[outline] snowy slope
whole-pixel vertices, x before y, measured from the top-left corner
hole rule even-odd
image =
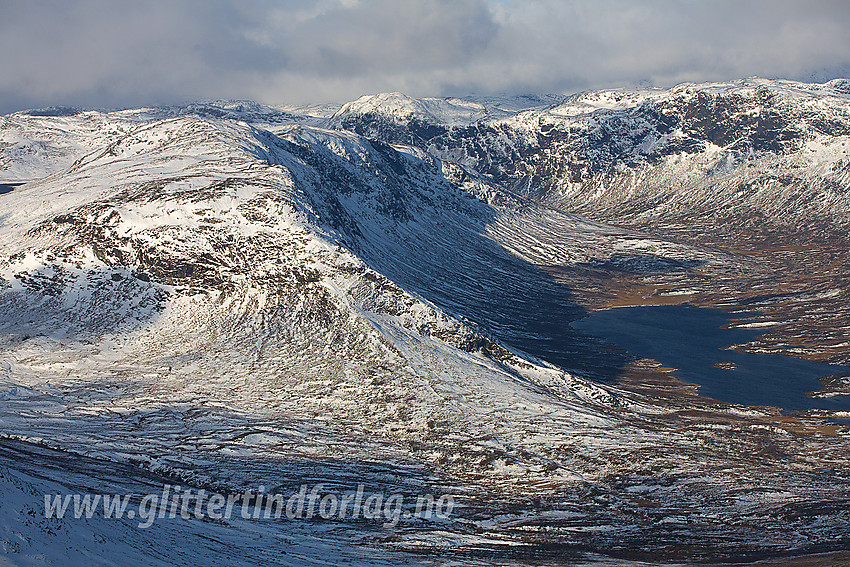
[[[68,166],[79,157],[119,139],[136,125],[130,122],[114,119],[95,111],[83,112],[68,109],[67,115],[53,116],[42,113],[17,113],[0,117],[0,181],[7,182],[29,181],[42,178]]]
[[[19,112],[0,117],[0,183],[36,180],[64,169],[80,157],[117,141],[136,128],[150,121],[185,116],[239,121],[263,125],[321,122],[325,118],[302,115],[248,101],[214,101],[174,106],[105,111],[82,110],[71,108],[54,108]]]

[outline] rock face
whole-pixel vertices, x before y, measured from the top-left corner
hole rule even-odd
[[[665,382],[652,368],[571,329],[568,324],[593,309],[632,297],[686,297],[697,303],[752,309],[748,325],[782,315],[787,323],[746,348],[772,350],[790,335],[807,338],[798,355],[847,361],[845,259],[839,252],[847,245],[850,96],[844,82],[808,85],[751,79],[723,85],[685,85],[666,91],[603,91],[568,97],[471,100],[410,98],[397,93],[362,97],[325,118],[243,102],[109,112],[51,109],[0,117],[0,182],[29,181],[0,195],[0,417],[8,442],[0,453],[0,482],[10,501],[25,503],[29,474],[42,479],[56,455],[26,443],[48,445],[63,455],[83,455],[72,482],[96,485],[98,462],[123,463],[111,482],[143,483],[154,472],[190,485],[234,490],[251,485],[296,487],[308,478],[342,490],[366,482],[376,489],[406,493],[456,490],[467,506],[443,523],[411,522],[398,533],[377,525],[356,528],[365,545],[411,552],[436,546],[460,564],[482,548],[517,562],[579,552],[689,560],[840,549],[847,545],[845,497],[849,478],[833,465],[847,458],[846,433],[823,427],[815,415],[781,419],[773,409],[736,407],[696,397],[691,389]],[[261,557],[283,565],[347,551],[352,525],[329,523],[327,544],[302,549],[297,559]],[[68,543],[51,528],[36,529],[23,553],[36,556],[40,538],[90,554],[103,551],[96,544]],[[660,383],[655,390],[610,382],[623,372]],[[105,541],[121,536],[94,522],[83,531]],[[254,528],[234,525],[226,537],[252,542]],[[23,534],[19,516],[9,516],[0,534]],[[304,538],[303,526],[281,526],[288,537]]]

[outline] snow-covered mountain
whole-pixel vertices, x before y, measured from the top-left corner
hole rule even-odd
[[[669,90],[626,91],[614,90],[583,93],[552,107],[490,117],[456,115],[454,121],[425,111],[422,102],[391,96],[366,97],[342,107],[327,124],[392,142],[413,143],[444,159],[455,161],[558,208],[621,219],[624,213],[647,222],[734,211],[727,221],[737,223],[756,212],[773,221],[827,222],[835,214],[842,223],[848,218],[846,187],[850,174],[850,97],[847,80],[834,80],[824,85],[749,79],[721,84],[684,84]]]
[[[846,476],[837,465],[847,459],[846,428],[826,428],[816,414],[791,419],[770,408],[749,408],[704,400],[682,385],[650,392],[604,381],[631,361],[567,325],[610,299],[613,288],[652,284],[670,296],[690,294],[741,308],[744,288],[767,294],[780,287],[760,258],[698,235],[649,230],[655,218],[674,226],[728,225],[755,212],[774,228],[793,220],[795,232],[837,238],[847,221],[847,83],[809,85],[749,80],[723,85],[684,85],[668,91],[613,91],[511,100],[412,99],[398,93],[360,98],[323,119],[320,112],[228,102],[110,112],[63,110],[14,114],[0,118],[0,168],[3,182],[28,181],[0,195],[0,424],[0,490],[16,509],[0,518],[1,549],[14,564],[56,562],[75,553],[106,554],[105,564],[127,563],[108,540],[117,538],[137,558],[132,528],[97,521],[41,523],[27,520],[33,492],[108,482],[144,486],[153,474],[188,485],[234,491],[257,485],[291,488],[308,481],[343,490],[365,481],[372,489],[411,494],[454,491],[463,504],[449,521],[403,523],[399,529],[327,521],[316,543],[303,523],[280,524],[273,531],[243,523],[162,526],[158,536],[196,547],[201,540],[230,538],[242,550],[258,535],[298,542],[292,555],[260,553],[231,560],[296,565],[347,560],[366,563],[431,561],[417,552],[438,550],[448,563],[474,563],[477,549],[510,563],[594,553],[666,558],[738,557],[750,552],[821,551],[846,547]],[[828,295],[841,273],[841,257],[829,257],[811,296],[794,296],[794,308],[819,308],[839,322],[844,291]],[[839,359],[847,354],[832,325],[804,348]],[[66,475],[54,472],[63,460],[79,463]],[[179,544],[159,558],[172,563],[181,553]],[[644,362],[635,372],[659,374]],[[212,550],[197,563],[215,563]],[[122,473],[102,474],[113,462]]]

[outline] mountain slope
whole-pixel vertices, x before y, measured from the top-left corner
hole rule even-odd
[[[350,253],[380,233],[382,246],[399,245],[363,255],[380,265],[406,241],[405,225],[424,221],[397,204],[431,206],[426,221],[433,221],[438,206],[457,209],[459,218],[476,220],[488,207],[444,180],[437,167],[353,137],[316,131],[301,132],[294,142],[245,126],[192,119],[176,119],[151,123],[104,150],[77,161],[68,171],[9,193],[2,231],[8,254],[4,260],[5,308],[15,315],[4,320],[9,363],[13,388],[34,386],[13,377],[58,380],[49,357],[110,337],[111,355],[86,357],[60,367],[80,380],[107,379],[116,365],[127,365],[127,374],[155,372],[142,382],[158,391],[175,374],[179,385],[188,372],[206,376],[212,389],[246,382],[244,411],[258,410],[250,395],[261,395],[263,409],[329,412],[335,421],[366,426],[375,434],[422,431],[428,421],[462,422],[467,430],[480,420],[478,404],[487,399],[495,414],[519,412],[509,400],[516,395],[563,407],[564,418],[597,421],[582,405],[611,402],[609,393],[554,368],[527,362],[423,299],[408,293]],[[431,400],[432,373],[437,371],[459,405],[450,411]],[[385,154],[397,161],[410,160],[413,178],[400,178]],[[432,370],[427,358],[440,351],[448,360]],[[466,369],[452,378],[442,376],[443,365]],[[46,201],[46,208],[25,206],[35,198]],[[383,179],[366,169],[379,166]],[[284,396],[281,388],[300,393]],[[81,347],[89,354],[100,347]],[[328,182],[339,177],[345,185]]]

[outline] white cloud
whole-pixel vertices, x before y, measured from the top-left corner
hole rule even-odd
[[[504,92],[559,92],[640,83],[667,85],[684,80],[711,80],[756,75],[820,81],[850,72],[850,3],[844,1],[750,0],[658,0],[638,3],[631,0],[566,1],[562,0],[318,0],[209,0],[117,2],[94,0],[48,2],[33,0],[0,3],[0,112],[43,105],[126,106],[214,98],[251,98],[266,102],[345,101],[367,92],[398,90],[417,96]]]

